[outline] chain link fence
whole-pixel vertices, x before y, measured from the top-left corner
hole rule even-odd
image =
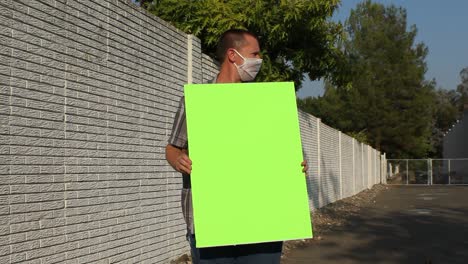
[[[406,184],[404,185],[414,184],[431,185],[440,184],[459,185],[468,184],[468,158],[464,159],[387,159],[387,184]]]

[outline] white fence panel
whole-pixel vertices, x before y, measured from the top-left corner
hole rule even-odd
[[[339,155],[339,132],[336,130],[326,125],[322,124],[320,126],[320,146],[321,162],[320,164],[322,196],[323,202],[326,204],[333,202],[339,199],[340,188],[339,184],[340,180]]]
[[[299,111],[299,119],[301,132],[302,144],[304,152],[304,159],[307,160],[309,169],[308,170],[307,184],[309,199],[309,205],[311,209],[315,209],[320,207],[320,188],[319,167],[318,146],[319,148],[317,137],[317,125],[320,120],[304,112]]]
[[[363,163],[362,156],[363,158],[362,151],[362,145],[358,141],[354,140],[354,146],[355,166],[354,164],[355,170],[355,177],[354,194],[359,193],[363,188],[362,189],[363,177]]]
[[[350,137],[342,133],[341,145],[342,143],[342,156],[341,154],[342,160],[342,182],[343,198],[349,197],[353,195],[353,187],[354,183],[353,170],[353,138]]]
[[[369,161],[370,158],[368,150],[369,150],[367,145],[362,144],[363,156],[363,172],[362,187],[361,191],[367,188],[368,184],[368,179],[370,174],[371,174],[370,170]]]

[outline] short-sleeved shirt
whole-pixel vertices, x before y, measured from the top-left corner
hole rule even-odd
[[[174,146],[179,148],[188,150],[187,127],[186,123],[185,104],[185,100],[183,95],[180,100],[178,108],[175,117],[170,137],[169,138],[168,143]],[[191,234],[194,234],[193,215],[192,196],[190,178],[190,174],[182,173],[183,182],[183,186],[181,196],[182,208],[185,221],[188,229]],[[216,78],[209,82],[210,83],[216,83]]]
[[[184,101],[184,97],[182,97],[179,103],[179,106],[175,117],[171,134],[170,138],[168,143],[176,147],[183,149],[188,149],[187,131],[186,124],[185,105]],[[183,186],[181,195],[181,199],[183,214],[188,229],[191,234],[194,234],[193,217],[192,197],[190,179],[190,174],[182,173],[183,182]]]

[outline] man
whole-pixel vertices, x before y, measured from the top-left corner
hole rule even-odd
[[[193,215],[191,193],[190,175],[192,167],[192,162],[189,158],[185,117],[185,109],[184,98],[182,97],[175,119],[171,135],[169,139],[169,143],[166,148],[166,159],[174,169],[182,173],[183,177],[182,202],[183,211],[188,230],[188,238],[191,246],[192,260],[194,264],[215,263],[250,263],[254,264],[269,263],[280,263],[281,252],[282,248],[282,242],[260,243],[256,244],[207,248],[196,248],[196,242],[193,224]],[[226,31],[221,37],[217,49],[217,56],[221,64],[219,73],[213,82],[218,83],[236,83],[253,81],[260,69],[262,61],[260,57],[260,49],[257,37],[248,31],[235,29]],[[307,172],[307,165],[305,161],[300,164],[304,167],[303,172]]]

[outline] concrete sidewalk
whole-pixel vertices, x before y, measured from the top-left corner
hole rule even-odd
[[[300,264],[311,263],[326,264],[389,263],[426,263],[437,264],[468,263],[468,186],[391,186],[388,190],[382,191],[376,198],[376,203],[362,210],[358,217],[349,217],[346,225],[324,234],[324,240],[319,241],[306,248],[294,249],[283,264]]]

